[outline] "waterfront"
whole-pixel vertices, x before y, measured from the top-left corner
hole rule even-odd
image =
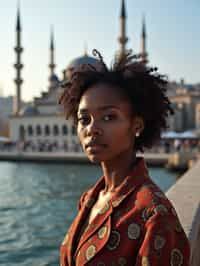
[[[0,162],[0,265],[9,266],[14,265],[27,266],[33,265],[42,266],[46,265],[55,266],[59,265],[59,246],[63,239],[65,233],[76,213],[77,206],[77,202],[82,192],[95,182],[101,174],[100,168],[94,166],[86,165],[60,164],[48,164],[20,163]],[[176,174],[169,173],[163,168],[150,168],[152,179],[165,191],[176,181]]]

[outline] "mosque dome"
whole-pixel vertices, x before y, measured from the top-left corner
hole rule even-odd
[[[35,106],[31,105],[28,105],[24,107],[20,110],[19,114],[22,116],[34,116],[39,114],[39,112],[37,108]]]
[[[84,55],[76,58],[71,61],[68,65],[65,71],[64,70],[66,78],[69,79],[71,77],[71,73],[72,73],[74,69],[83,64],[89,64],[94,66],[98,66],[99,62],[100,62],[99,59],[96,58],[88,55],[86,52]]]
[[[77,67],[82,64],[88,64],[95,65],[99,63],[99,60],[93,57],[86,54],[84,55],[76,58],[71,61],[68,66],[67,69],[73,69]]]

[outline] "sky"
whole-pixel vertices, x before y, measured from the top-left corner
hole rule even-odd
[[[24,65],[22,72],[22,76],[24,80],[22,87],[22,99],[27,101],[39,96],[43,90],[47,92],[49,72],[48,66],[49,60],[50,32],[52,25],[54,29],[55,45],[56,74],[61,78],[63,69],[65,69],[72,59],[83,55],[86,45],[89,54],[91,54],[93,48],[98,49],[104,57],[106,63],[110,65],[115,53],[119,48],[117,39],[119,35],[119,19],[121,4],[121,0],[35,0],[21,0],[20,5],[22,32],[22,45],[24,49],[22,56],[22,62]],[[132,49],[135,53],[139,52],[142,21],[143,14],[145,15],[147,34],[147,51],[149,55],[149,64],[153,66],[157,66],[160,72],[167,75],[170,81],[179,81],[183,78],[189,84],[200,83],[200,0],[170,0],[166,1],[160,0],[125,0],[127,13],[127,34],[129,38],[127,45],[127,49]],[[15,30],[16,26],[17,0],[0,0],[0,94],[6,96],[15,94],[15,85],[13,81],[16,75],[13,65],[16,61],[16,56],[13,49],[16,44],[16,35]]]

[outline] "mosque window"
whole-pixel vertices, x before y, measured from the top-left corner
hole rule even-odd
[[[23,140],[25,137],[25,129],[23,125],[20,125],[19,130],[19,135],[21,140]]]
[[[76,135],[76,128],[73,124],[72,129],[72,135]]]
[[[36,133],[37,135],[41,135],[42,133],[40,125],[37,125],[36,128]]]
[[[62,130],[63,135],[67,135],[68,133],[68,129],[66,125],[63,125]]]
[[[50,135],[50,129],[48,125],[46,125],[45,128],[45,134],[46,136]]]
[[[31,136],[33,135],[33,128],[30,124],[28,127],[28,135]]]
[[[57,125],[54,125],[53,129],[53,133],[56,137],[59,133],[59,129]]]

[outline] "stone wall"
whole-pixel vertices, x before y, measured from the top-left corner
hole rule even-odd
[[[166,194],[169,199],[173,204],[177,211],[179,218],[188,237],[191,245],[191,266],[200,266],[200,252],[199,248],[200,244],[200,161],[199,161],[189,170],[168,190]]]

